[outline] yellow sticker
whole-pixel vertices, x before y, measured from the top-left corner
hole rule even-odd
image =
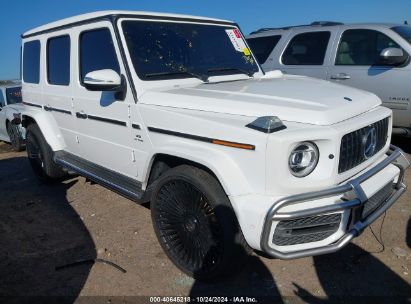
[[[243,51],[243,52],[246,56],[250,56],[251,54],[248,48],[244,48]]]

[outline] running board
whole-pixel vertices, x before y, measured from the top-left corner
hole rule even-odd
[[[149,194],[142,190],[142,184],[138,181],[98,165],[65,151],[54,152],[54,161],[58,164],[65,168],[89,179],[121,195],[138,203],[144,203],[148,201]]]

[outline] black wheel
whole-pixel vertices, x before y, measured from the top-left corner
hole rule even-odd
[[[18,152],[24,150],[24,145],[20,130],[18,125],[15,125],[11,123],[8,123],[7,126],[7,131],[10,141],[11,145],[13,150]]]
[[[30,124],[26,130],[26,147],[29,160],[34,172],[39,179],[45,182],[49,182],[53,181],[58,180],[66,176],[66,172],[63,171],[61,167],[56,164],[53,160],[53,155],[52,151],[50,147],[47,143],[39,127],[35,124]]]
[[[231,274],[235,267],[247,257],[249,251],[228,198],[220,185],[215,178],[205,171],[189,166],[179,166],[163,174],[156,183],[151,202],[151,210],[154,229],[162,247],[173,263],[185,273],[197,279],[208,280]]]

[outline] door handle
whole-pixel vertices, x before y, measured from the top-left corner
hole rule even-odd
[[[82,119],[87,119],[87,114],[83,112],[76,112],[76,117]]]
[[[330,79],[337,80],[346,80],[351,79],[351,76],[350,76],[345,73],[341,73],[336,75],[332,75],[331,74]]]

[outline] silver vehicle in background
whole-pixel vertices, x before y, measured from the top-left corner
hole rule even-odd
[[[410,63],[411,45],[411,26],[395,24],[345,24],[334,22],[314,22],[310,25],[296,26],[280,28],[264,28],[251,33],[247,38],[248,44],[265,70],[280,70],[284,73],[302,75],[324,79],[358,88],[372,92],[379,96],[385,106],[393,110],[394,116],[394,125],[393,134],[411,136],[411,67]]]

